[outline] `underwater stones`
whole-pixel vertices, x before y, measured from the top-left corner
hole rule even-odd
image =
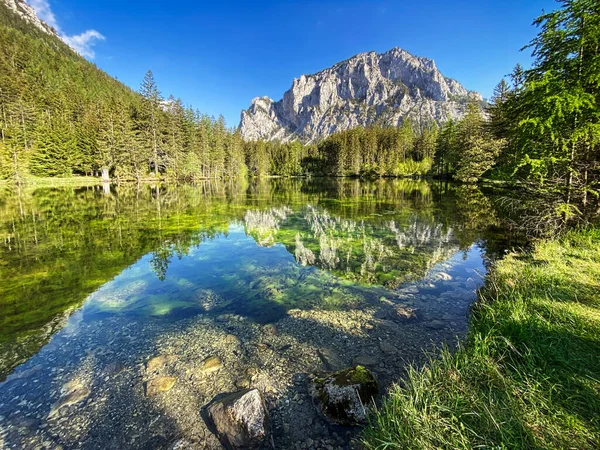
[[[111,377],[116,375],[122,371],[123,371],[125,367],[122,363],[118,362],[114,362],[107,364],[101,372],[103,376],[107,377]]]
[[[86,387],[76,381],[67,383],[62,389],[62,394],[59,400],[53,406],[48,416],[49,419],[57,415],[61,408],[79,403],[86,399],[90,395],[91,391]]]
[[[407,286],[403,287],[397,291],[398,295],[404,296],[418,294],[419,292],[418,288],[414,285],[409,285],[411,286]]]
[[[186,439],[179,439],[171,444],[168,448],[168,450],[190,450],[194,449],[199,448],[199,445],[196,445]]]
[[[263,331],[265,335],[269,336],[273,336],[277,335],[278,332],[277,327],[273,324],[267,324],[263,326]]]
[[[325,367],[325,370],[330,371],[337,370],[343,367],[345,363],[336,351],[330,348],[325,347],[317,350],[317,354],[319,358]]]
[[[397,353],[397,348],[385,341],[383,341],[379,343],[380,350],[384,353],[389,354],[393,354]]]
[[[444,328],[446,324],[442,321],[437,319],[435,319],[425,324],[425,328],[432,330],[439,330]]]
[[[417,315],[416,310],[410,307],[400,305],[396,305],[388,310],[387,316],[390,320],[399,321],[412,321],[417,319]]]
[[[177,379],[173,377],[160,376],[151,380],[146,383],[146,395],[149,396],[168,391],[173,387]]]
[[[231,450],[260,448],[269,433],[269,415],[263,397],[257,389],[246,389],[225,396],[214,401],[206,407],[207,415],[223,445]]]
[[[205,375],[213,373],[224,367],[220,358],[216,356],[212,356],[205,359],[201,364],[200,368],[200,372]]]
[[[367,355],[360,355],[356,357],[355,357],[352,362],[355,366],[375,366],[379,363],[379,359],[373,356]]]
[[[241,343],[240,339],[236,336],[232,334],[227,334],[224,339],[224,340],[225,345],[232,347],[237,347],[241,345]]]
[[[152,372],[163,367],[163,366],[176,360],[176,356],[172,355],[160,355],[150,359],[147,363],[146,366],[148,372]]]
[[[212,291],[213,290],[198,289],[194,294],[195,301],[207,312],[223,309],[231,304],[231,300],[227,300]]]
[[[377,381],[372,373],[362,365],[357,366],[339,371],[322,378],[315,378],[309,388],[317,407],[326,419],[334,424],[351,426],[365,424],[367,420],[367,412],[365,406],[373,401],[379,390]]]

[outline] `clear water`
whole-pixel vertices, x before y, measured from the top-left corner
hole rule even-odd
[[[367,183],[347,179],[322,182],[278,180],[248,185],[208,183],[192,186],[139,186],[0,189],[0,376],[14,372],[0,387],[0,416],[14,420],[37,416],[36,428],[45,421],[60,395],[61,386],[75,373],[94,384],[93,367],[84,370],[83,362],[90,353],[116,352],[111,355],[133,371],[158,351],[164,335],[176,335],[179,343],[201,326],[202,330],[221,327],[241,341],[241,346],[262,345],[269,339],[254,333],[268,323],[289,331],[276,345],[285,350],[301,342],[306,361],[282,351],[276,357],[295,372],[317,370],[318,358],[308,358],[313,350],[319,355],[330,339],[347,363],[367,352],[378,358],[381,379],[392,382],[403,361],[416,360],[428,343],[450,343],[467,330],[469,308],[491,262],[517,241],[501,228],[501,212],[495,205],[495,197],[478,189],[399,180]],[[381,341],[388,338],[406,347],[401,358],[387,366],[377,354]],[[389,328],[396,318],[389,315],[395,305],[416,311],[418,319]],[[179,358],[202,359],[205,351],[186,345]],[[7,442],[25,446],[21,436],[4,429]],[[70,415],[83,416],[80,405],[66,405]],[[56,429],[53,436],[69,448],[69,440]],[[328,328],[300,328],[308,320]],[[212,350],[228,360],[227,346]],[[249,365],[261,363],[246,350]],[[36,406],[17,407],[35,398]]]

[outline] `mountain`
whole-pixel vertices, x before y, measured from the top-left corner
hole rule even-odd
[[[283,98],[276,102],[268,97],[256,97],[249,108],[241,113],[240,132],[246,140],[276,140],[287,141],[297,138],[304,142],[314,142],[335,132],[373,124],[398,126],[406,118],[420,125],[432,121],[443,123],[450,118],[459,120],[465,113],[467,103],[471,100],[483,101],[481,95],[466,89],[458,82],[443,75],[437,68],[433,60],[414,56],[401,48],[394,48],[380,55],[375,52],[362,53],[313,75],[303,75],[293,81],[291,89],[284,93]]]
[[[38,18],[34,9],[23,0],[3,0],[5,5],[14,13],[19,17],[43,32],[58,38],[58,34],[55,29],[54,29]]]

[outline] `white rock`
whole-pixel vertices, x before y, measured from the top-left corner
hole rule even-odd
[[[42,31],[56,37],[59,37],[55,29],[50,26],[38,18],[34,8],[22,0],[2,0],[6,6],[23,19],[30,23]]]
[[[214,402],[207,407],[207,412],[221,440],[228,448],[241,449],[260,448],[269,433],[269,418],[265,403],[258,389],[247,389],[229,395]]]
[[[251,106],[241,114],[240,130],[243,137],[249,140],[259,139],[288,141],[297,138],[305,142],[314,142],[335,132],[360,126],[366,126],[375,122],[398,126],[406,117],[418,124],[425,124],[431,121],[442,123],[450,119],[459,119],[465,114],[467,99],[483,100],[480,94],[468,91],[458,82],[442,75],[432,60],[415,56],[404,50],[396,48],[382,54],[372,52],[362,53],[313,75],[303,75],[293,81],[292,88],[285,93],[282,100],[276,102],[266,96],[253,99]]]

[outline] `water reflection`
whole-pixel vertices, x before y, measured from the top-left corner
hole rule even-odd
[[[491,198],[475,188],[433,185],[423,181],[394,180],[363,183],[353,179],[321,182],[278,180],[247,185],[209,182],[193,186],[134,186],[63,188],[1,189],[0,197],[0,377],[39,350],[85,300],[89,299],[82,312],[86,320],[118,314],[175,319],[197,315],[239,314],[261,323],[278,320],[291,308],[357,308],[385,297],[393,299],[404,282],[421,280],[432,268],[464,251],[471,263],[483,267],[490,250],[502,252],[506,244],[505,237],[497,235],[498,217]]]

